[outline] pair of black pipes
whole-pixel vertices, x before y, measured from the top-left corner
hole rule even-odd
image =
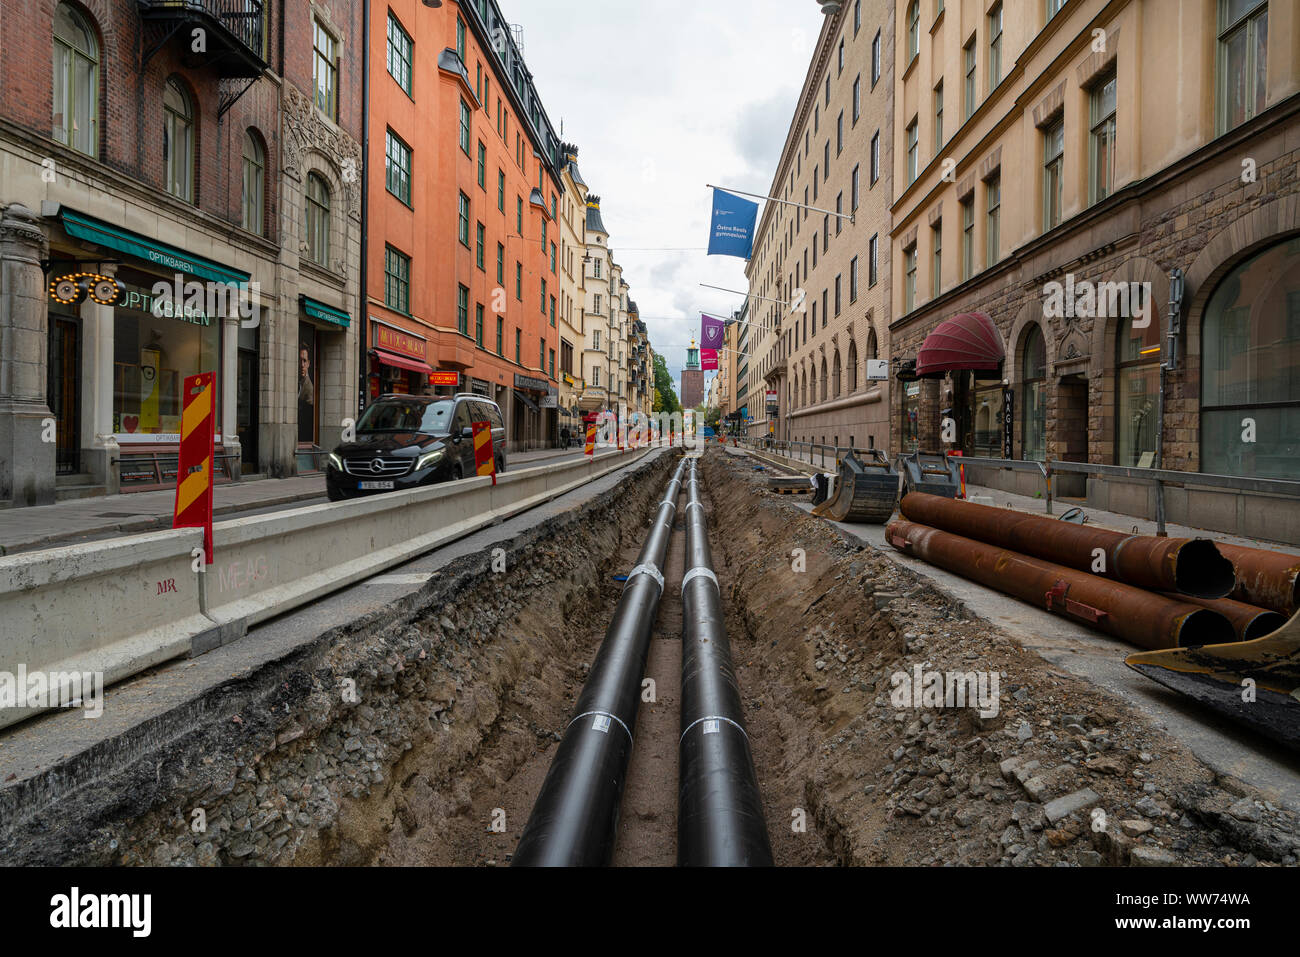
[[[663,568],[687,463],[682,461],[675,472],[624,592],[512,859],[513,866],[607,866],[613,858],[621,796],[628,768],[649,643],[663,586]],[[684,582],[683,683],[678,860],[683,865],[743,866],[773,863],[722,619],[720,597],[711,564],[707,534],[692,463],[686,520],[688,569]]]

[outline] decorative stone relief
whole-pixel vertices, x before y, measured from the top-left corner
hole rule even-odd
[[[311,98],[293,86],[286,85],[282,111],[284,131],[282,139],[285,172],[299,182],[306,178],[306,153],[314,149],[325,155],[336,168],[349,215],[360,219],[360,174],[362,159],[359,144],[333,124],[328,122],[315,107]]]

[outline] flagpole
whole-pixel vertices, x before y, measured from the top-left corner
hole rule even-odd
[[[706,183],[706,188],[719,189],[731,193],[774,202],[789,206],[805,209],[849,220],[851,224],[855,224],[855,212],[847,215],[841,213],[805,204],[784,200],[778,197],[752,193],[727,187],[721,187]]]

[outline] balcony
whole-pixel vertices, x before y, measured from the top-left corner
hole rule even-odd
[[[174,41],[187,66],[194,69],[212,65],[222,78],[254,80],[268,69],[266,12],[264,0],[137,0],[141,18],[152,27],[146,37],[148,48],[143,57],[144,63],[165,46]],[[201,29],[206,50],[194,51],[195,29]]]

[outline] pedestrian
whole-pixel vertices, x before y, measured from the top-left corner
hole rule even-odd
[[[562,428],[560,433],[562,446],[565,449],[569,448],[570,440],[570,434],[567,426]]]

